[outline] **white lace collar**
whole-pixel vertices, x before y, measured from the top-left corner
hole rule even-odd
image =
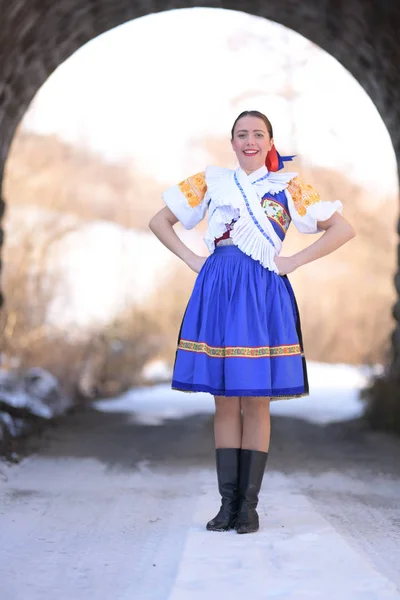
[[[250,181],[257,189],[257,194],[261,197],[268,193],[273,195],[284,190],[292,179],[297,176],[297,173],[291,172],[275,172],[269,171],[265,165],[250,174],[246,174],[244,170],[240,167],[235,171],[240,171],[243,175],[248,177]]]

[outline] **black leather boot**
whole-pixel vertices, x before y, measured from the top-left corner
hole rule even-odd
[[[233,528],[235,524],[239,501],[238,490],[239,492],[239,474],[240,448],[223,448],[221,449],[216,449],[216,462],[218,485],[219,492],[222,498],[221,508],[216,516],[206,524],[207,530],[212,531],[227,531]]]
[[[239,486],[240,506],[236,521],[235,530],[239,533],[249,533],[256,532],[259,528],[259,520],[256,508],[258,503],[258,499],[268,455],[269,453],[255,450],[242,449],[240,459],[240,471]]]

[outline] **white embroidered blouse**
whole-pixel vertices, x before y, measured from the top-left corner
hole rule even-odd
[[[318,222],[327,220],[337,211],[342,212],[342,204],[339,200],[333,201],[322,201],[317,191],[294,173],[279,172],[270,172],[265,166],[248,175],[240,167],[235,170],[209,166],[205,171],[197,174],[166,190],[163,195],[164,202],[187,230],[194,227],[204,218],[208,209],[208,226],[204,239],[210,254],[215,250],[215,241],[229,229],[232,242],[245,253],[261,263],[265,268],[279,273],[274,259],[279,253],[288,228],[292,221],[301,233],[318,233]]]

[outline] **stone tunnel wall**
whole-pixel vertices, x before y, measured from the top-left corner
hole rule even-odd
[[[349,70],[369,94],[379,111],[391,135],[398,163],[400,158],[400,69],[400,46],[398,39],[400,28],[400,5],[392,0],[304,0],[300,3],[296,0],[224,0],[207,2],[188,0],[59,0],[0,0],[0,182],[13,135],[32,98],[54,69],[85,43],[102,33],[125,22],[151,13],[174,9],[204,6],[242,11],[273,20],[293,29],[325,49]],[[393,373],[400,374],[400,326],[393,334]],[[395,319],[400,322],[400,302],[394,308]],[[396,278],[397,290],[400,294],[400,274]],[[5,198],[0,198],[0,210],[2,214]],[[371,153],[376,152],[376,148],[371,147]],[[132,56],[132,68],[136,59]]]

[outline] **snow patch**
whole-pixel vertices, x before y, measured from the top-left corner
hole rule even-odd
[[[360,417],[363,411],[363,403],[359,397],[359,390],[367,384],[370,371],[365,368],[348,365],[336,365],[308,362],[311,395],[307,397],[284,401],[275,401],[271,403],[271,415],[293,417],[319,424],[327,424],[333,422],[350,420]],[[144,425],[161,425],[168,419],[181,419],[197,414],[214,414],[214,399],[210,394],[204,393],[189,394],[173,390],[166,383],[150,387],[133,389],[113,399],[94,401],[94,406],[98,411],[132,413],[133,420]]]

